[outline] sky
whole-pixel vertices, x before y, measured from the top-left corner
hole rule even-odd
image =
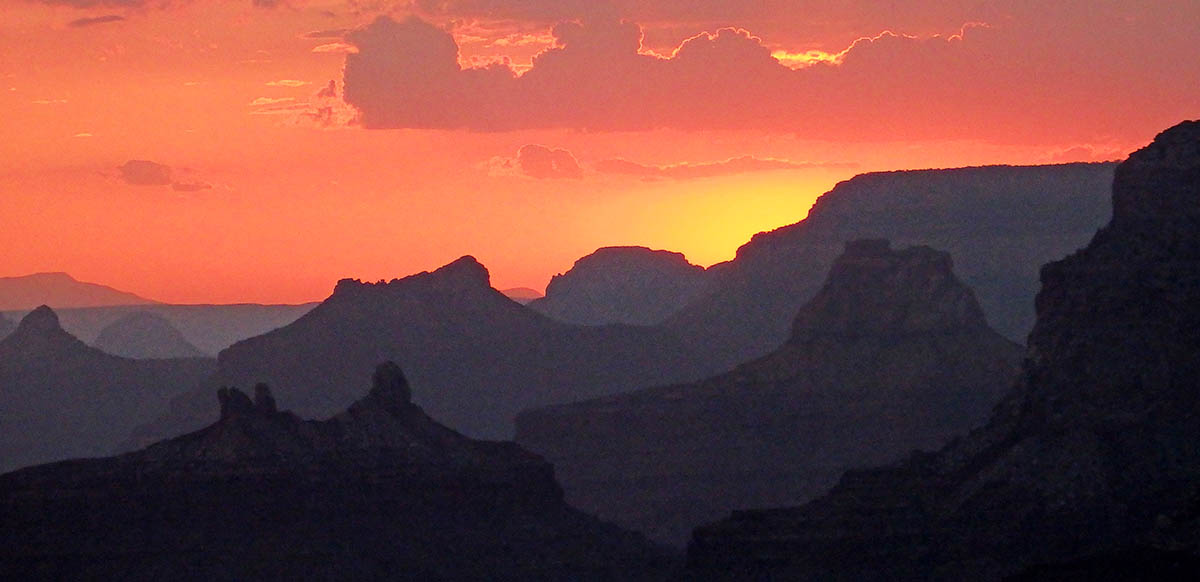
[[[181,303],[292,303],[323,299],[339,278],[390,279],[432,269],[470,253],[490,269],[494,287],[544,287],[550,277],[600,246],[635,245],[678,251],[702,266],[730,259],[750,235],[802,220],[814,199],[840,181],[868,171],[994,164],[1037,164],[1120,159],[1181,119],[1200,117],[1200,63],[1194,58],[1200,3],[1190,0],[1156,2],[991,0],[755,0],[32,0],[0,0],[0,182],[0,277],[56,270],[163,301]]]

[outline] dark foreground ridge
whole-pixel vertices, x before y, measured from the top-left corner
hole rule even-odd
[[[985,427],[933,455],[918,455],[898,467],[848,473],[829,495],[799,508],[735,513],[730,519],[697,530],[688,553],[693,578],[772,576],[798,580],[993,580],[1024,571],[1027,579],[1136,579],[1193,574],[1200,559],[1200,296],[1200,122],[1186,122],[1168,130],[1117,168],[1113,188],[1113,218],[1083,250],[1043,268],[1037,315],[1022,376]]]
[[[931,450],[983,423],[1017,373],[1022,349],[989,328],[974,294],[954,274],[949,254],[921,246],[894,251],[886,240],[867,239],[847,243],[818,294],[795,314],[791,338],[773,353],[698,383],[662,387],[572,404],[527,411],[518,417],[518,442],[547,457],[555,465],[571,504],[666,542],[683,547],[695,526],[727,515],[731,509],[801,503],[828,490],[846,469],[897,461],[915,449]]]
[[[510,442],[474,441],[433,421],[410,401],[410,388],[398,365],[387,363],[377,367],[369,394],[326,421],[308,421],[278,410],[267,386],[256,385],[253,398],[233,387],[219,390],[221,418],[207,428],[118,457],[73,461],[35,467],[0,476],[0,579],[244,580],[340,580],[621,579],[666,576],[672,559],[640,538],[567,507],[548,463]]]

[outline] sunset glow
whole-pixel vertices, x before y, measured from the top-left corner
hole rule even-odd
[[[494,287],[544,287],[550,277],[601,245],[641,245],[679,251],[699,265],[728,260],[752,234],[798,221],[822,191],[866,171],[992,164],[1034,164],[1117,159],[1148,142],[1158,130],[1200,113],[1200,69],[1193,60],[1200,5],[1190,1],[1156,3],[1062,2],[1046,7],[1024,2],[917,2],[887,11],[873,3],[766,2],[734,7],[716,1],[583,3],[545,1],[353,2],[338,0],[263,2],[9,0],[0,19],[0,104],[8,113],[0,131],[0,277],[57,270],[166,302],[299,302],[323,299],[341,277],[391,280],[472,254],[490,269]]]

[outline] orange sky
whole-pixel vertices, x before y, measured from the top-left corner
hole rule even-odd
[[[435,267],[470,253],[490,268],[495,287],[543,287],[550,277],[601,245],[635,244],[675,250],[704,265],[728,259],[753,233],[797,221],[832,184],[863,171],[1002,163],[1021,164],[1117,158],[1149,141],[1156,132],[1184,118],[1200,117],[1200,66],[1192,56],[1200,10],[1191,0],[1128,8],[1121,2],[915,2],[910,3],[770,1],[740,4],[703,0],[585,2],[581,0],[301,1],[7,0],[0,21],[0,105],[7,113],[0,134],[0,277],[57,270],[169,302],[298,302],[324,298],[338,278],[388,279]],[[125,167],[128,160],[146,160],[162,166]],[[333,79],[337,96],[318,95]]]

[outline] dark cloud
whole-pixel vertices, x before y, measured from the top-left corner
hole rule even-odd
[[[319,90],[315,97],[319,98],[337,98],[337,85],[335,80],[330,80],[326,86]]]
[[[127,8],[131,9],[142,8],[165,8],[186,3],[193,0],[32,0],[39,3],[55,6],[67,6],[81,9],[104,8]],[[256,7],[269,9],[288,5],[287,0],[250,0],[252,5]]]
[[[336,29],[328,29],[311,31],[302,35],[302,38],[315,39],[342,39],[349,31],[349,29],[341,28]]]
[[[89,18],[81,18],[69,22],[67,26],[75,28],[84,27],[101,24],[124,21],[124,17],[119,15],[111,14],[102,16]]]
[[[552,149],[541,145],[529,144],[520,148],[516,160],[516,166],[527,176],[539,179],[582,179],[583,171],[576,159],[569,151],[560,149]]]
[[[629,175],[648,178],[692,179],[754,172],[809,169],[818,168],[851,168],[857,165],[852,163],[826,162],[795,162],[787,160],[741,156],[718,162],[696,163],[686,163],[662,166],[641,164],[623,159],[602,160],[596,163],[595,168],[599,173]]]
[[[118,167],[120,178],[128,184],[139,186],[170,186],[173,190],[181,192],[195,192],[212,188],[213,186],[192,176],[193,172],[185,168],[182,172],[178,171],[167,165],[147,160],[130,160]]]
[[[667,57],[641,52],[641,29],[633,23],[605,17],[561,23],[553,27],[554,46],[536,55],[530,70],[519,76],[510,66],[498,63],[465,68],[460,65],[453,35],[414,16],[399,22],[384,16],[345,37],[359,51],[346,57],[343,99],[357,108],[366,128],[462,128],[478,131],[554,128],[618,131],[666,128],[685,130],[746,129],[796,133],[810,138],[843,140],[982,139],[992,141],[1081,140],[1100,135],[1132,134],[1163,123],[1151,118],[1160,110],[1150,106],[1155,94],[1132,83],[1113,85],[1103,73],[1096,73],[1068,46],[1025,43],[1009,29],[973,25],[952,36],[914,37],[891,33],[860,39],[843,51],[780,62],[763,40],[742,29],[725,29],[688,38]],[[1193,68],[1178,71],[1200,84],[1200,70]],[[1162,71],[1146,71],[1151,83],[1163,83]],[[1070,54],[1073,58],[1044,58],[1042,50]],[[1177,91],[1169,99],[1183,103],[1192,98]],[[1181,80],[1171,80],[1173,88],[1186,86]],[[1102,89],[1107,99],[1095,99]]]
[[[169,166],[146,160],[129,160],[118,168],[122,179],[126,182],[133,185],[163,186],[172,184],[172,170]]]

